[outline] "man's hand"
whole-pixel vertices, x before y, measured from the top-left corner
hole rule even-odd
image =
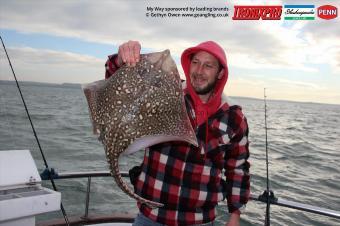
[[[226,226],[240,226],[239,220],[240,222],[240,215],[236,213],[231,213],[233,214],[230,214],[229,220],[226,224]]]
[[[125,62],[128,66],[135,66],[138,61],[139,63],[140,57],[141,44],[137,41],[128,41],[119,46],[119,48],[117,62],[116,62],[118,67],[122,66]]]

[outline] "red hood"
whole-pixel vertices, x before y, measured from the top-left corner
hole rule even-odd
[[[187,87],[184,91],[189,94],[193,100],[195,109],[196,115],[197,124],[199,125],[205,122],[209,116],[213,114],[217,111],[221,104],[221,98],[223,90],[228,78],[228,72],[227,61],[225,53],[223,49],[216,43],[212,41],[208,41],[200,44],[194,47],[189,48],[185,50],[182,54],[181,58],[181,62],[186,78],[186,83]],[[213,96],[207,103],[203,103],[199,97],[196,93],[191,85],[189,72],[190,66],[190,58],[192,54],[199,51],[205,51],[215,56],[219,61],[224,68],[225,73],[222,78],[218,80],[216,84]]]

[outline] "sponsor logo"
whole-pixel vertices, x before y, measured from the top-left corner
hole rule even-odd
[[[315,6],[313,5],[284,5],[284,19],[287,20],[314,20],[315,18]]]
[[[331,5],[324,5],[317,8],[317,10],[318,17],[319,17],[323,19],[325,19],[327,20],[336,18],[338,16],[338,12],[336,7]]]
[[[282,10],[282,6],[236,6],[235,4],[234,9],[234,14],[232,18],[234,20],[261,20],[259,19],[266,20],[280,20],[281,18]]]

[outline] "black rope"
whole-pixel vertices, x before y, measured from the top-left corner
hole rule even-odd
[[[37,135],[32,121],[30,115],[20,87],[16,76],[13,68],[11,62],[1,35],[0,34],[0,38],[4,49],[10,66],[16,83],[18,89],[20,94],[21,99],[24,105],[25,110],[27,115],[33,132],[39,148],[41,154],[45,165],[46,169],[49,169],[45,156],[42,149]],[[63,206],[62,201],[60,206],[65,220],[66,224],[69,225],[69,223],[66,212]],[[50,177],[50,180],[55,191],[58,191],[56,186],[52,177]]]
[[[267,129],[267,112],[266,93],[266,88],[264,88],[264,94],[265,120],[265,141],[266,159],[266,183],[267,187],[266,190],[267,196],[267,200],[265,220],[265,226],[270,226],[270,192],[269,187],[270,189],[269,180],[269,171],[268,152],[268,148]]]

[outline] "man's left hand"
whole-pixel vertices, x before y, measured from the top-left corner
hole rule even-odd
[[[226,224],[226,226],[240,226],[240,215],[236,213],[232,213],[232,215],[231,213],[228,221]]]

